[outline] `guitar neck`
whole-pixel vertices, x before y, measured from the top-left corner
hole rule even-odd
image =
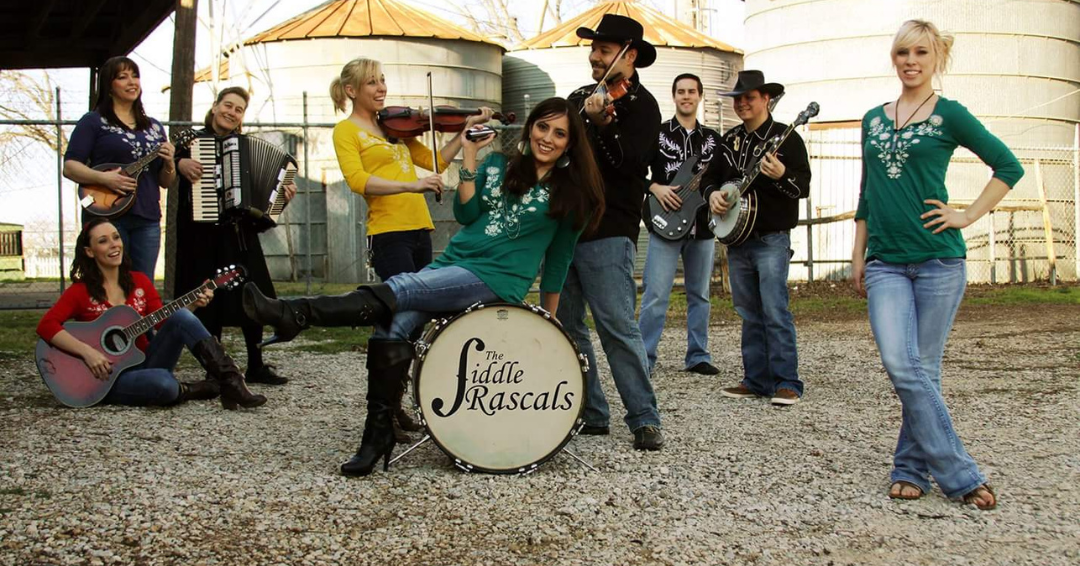
[[[200,295],[203,291],[216,289],[217,285],[212,280],[164,306],[125,328],[123,332],[130,340],[147,332],[157,324],[166,319],[181,309],[197,301]]]
[[[160,148],[162,144],[158,144],[146,155],[124,168],[124,173],[130,177],[135,177],[145,169],[151,163],[158,157],[157,152]]]
[[[761,160],[766,154],[775,155],[786,140],[799,124],[797,120],[791,124],[783,131],[781,135],[771,139],[768,143],[770,147],[763,153],[762,157],[757,160],[751,168],[750,174],[746,178],[745,183],[740,193],[745,194],[751,184],[755,181],[761,170]]]

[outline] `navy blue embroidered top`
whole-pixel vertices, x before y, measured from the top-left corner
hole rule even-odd
[[[145,130],[133,131],[111,124],[97,112],[92,111],[85,114],[78,122],[71,136],[64,159],[78,161],[91,167],[106,163],[128,164],[142,158],[168,139],[161,123],[151,117],[151,126]],[[153,161],[138,179],[135,202],[128,213],[147,219],[157,221],[161,218],[159,176],[163,163],[160,158]]]

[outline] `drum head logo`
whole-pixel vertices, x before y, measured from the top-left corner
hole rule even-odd
[[[528,309],[514,305],[495,305],[460,315],[425,339],[429,343],[416,376],[417,397],[429,432],[439,446],[455,458],[487,471],[512,473],[551,456],[569,440],[574,423],[580,418],[585,394],[585,378],[573,344],[555,323]]]

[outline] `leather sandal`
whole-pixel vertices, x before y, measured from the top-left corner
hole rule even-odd
[[[924,494],[922,488],[910,482],[900,480],[892,483],[890,487],[888,495],[890,499],[909,500],[916,500],[921,498]],[[915,495],[904,495],[904,490],[908,488],[916,489],[918,493]],[[899,486],[899,490],[895,491],[893,490]]]
[[[996,508],[997,504],[996,494],[990,484],[986,483],[979,486],[970,492],[964,495],[962,499],[965,504],[971,504],[980,510],[992,510]],[[978,502],[980,498],[984,500],[987,493],[990,497],[990,502],[981,504]]]

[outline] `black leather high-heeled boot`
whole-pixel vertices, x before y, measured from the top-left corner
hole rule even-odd
[[[341,474],[348,476],[365,476],[371,473],[381,457],[385,471],[388,467],[389,460],[395,443],[395,436],[393,430],[393,411],[400,407],[399,394],[402,386],[401,375],[412,361],[415,351],[413,345],[408,341],[371,339],[368,344],[368,357],[367,362],[368,376],[367,413],[361,444],[355,455],[341,466]]]
[[[275,334],[263,342],[260,347],[291,340],[302,331],[312,326],[332,327],[339,326],[369,326],[377,324],[388,324],[396,308],[396,298],[388,285],[382,283],[363,286],[352,292],[336,296],[318,296],[293,299],[271,299],[264,296],[254,283],[249,283],[244,286],[242,302],[245,313],[251,320],[274,328]]]

